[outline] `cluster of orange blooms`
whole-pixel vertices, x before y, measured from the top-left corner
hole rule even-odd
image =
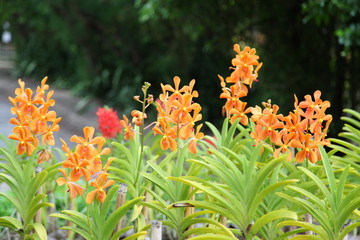
[[[61,164],[65,168],[69,168],[70,172],[69,177],[64,169],[59,169],[64,176],[57,179],[57,183],[60,185],[66,184],[70,193],[72,199],[78,195],[80,196],[83,194],[84,188],[75,182],[79,181],[82,177],[86,182],[90,182],[90,185],[96,189],[87,194],[86,201],[89,204],[93,202],[95,195],[99,202],[103,203],[106,197],[105,189],[116,182],[113,180],[107,180],[108,175],[107,170],[111,162],[111,157],[103,167],[101,156],[111,153],[109,148],[102,148],[106,142],[106,140],[103,136],[94,137],[95,128],[91,127],[84,127],[83,131],[84,133],[84,137],[80,137],[75,135],[70,138],[70,141],[77,144],[73,152],[70,150],[65,142],[61,139],[63,144],[62,149],[66,154],[67,159]]]
[[[263,104],[264,109],[258,106],[246,108],[247,103],[239,99],[248,95],[248,87],[251,88],[253,81],[257,81],[258,71],[263,64],[258,62],[259,57],[255,55],[256,50],[246,46],[241,52],[239,44],[234,44],[234,51],[238,54],[232,59],[233,71],[225,80],[219,75],[222,91],[220,98],[225,98],[226,102],[223,108],[223,112],[232,124],[237,118],[241,124],[248,125],[249,120],[246,114],[251,113],[251,121],[255,123],[254,131],[250,134],[257,142],[269,139],[275,148],[274,155],[276,158],[281,153],[288,154],[287,159],[291,160],[293,156],[293,149],[299,149],[295,157],[298,162],[302,162],[306,159],[313,163],[321,159],[318,147],[320,145],[326,145],[330,143],[326,138],[328,128],[332,120],[332,116],[325,113],[326,109],[331,106],[329,101],[323,101],[320,99],[321,93],[319,90],[314,93],[314,101],[310,95],[306,95],[304,101],[299,102],[295,95],[295,110],[285,117],[281,114],[278,114],[279,107],[268,102]],[[228,88],[226,84],[232,84]]]
[[[197,141],[203,138],[204,134],[200,131],[202,124],[198,124],[195,131],[195,123],[202,119],[202,114],[200,114],[201,106],[197,103],[193,103],[193,98],[198,97],[198,92],[193,89],[196,80],[192,80],[189,85],[186,85],[180,88],[180,78],[176,76],[173,79],[174,83],[174,87],[168,84],[166,85],[161,84],[162,91],[157,102],[156,101],[158,115],[155,127],[153,129],[154,133],[163,136],[160,142],[161,147],[164,151],[169,148],[173,151],[178,147],[178,143],[177,139],[185,140],[189,141],[188,148],[189,152],[196,153],[196,145]]]
[[[293,158],[293,153],[290,148],[299,149],[295,157],[298,162],[302,162],[306,159],[313,163],[314,163],[321,159],[318,147],[320,145],[327,145],[330,143],[326,138],[328,128],[332,120],[332,116],[325,113],[326,109],[330,106],[330,102],[321,100],[321,93],[318,89],[314,94],[314,100],[310,95],[306,95],[304,100],[299,103],[297,98],[295,95],[295,109],[286,116],[277,113],[279,108],[277,105],[273,105],[269,102],[263,104],[265,108],[263,110],[258,106],[251,109],[252,115],[251,119],[255,124],[255,131],[250,134],[257,141],[264,141],[268,138],[275,147],[274,156],[277,157],[280,153],[287,154],[287,159],[290,160]]]
[[[220,80],[221,84],[222,90],[220,97],[226,99],[226,102],[223,108],[223,114],[226,114],[226,117],[231,119],[230,120],[232,124],[236,119],[240,119],[241,124],[246,125],[248,124],[248,117],[245,115],[250,112],[250,108],[246,108],[247,103],[240,100],[240,98],[247,96],[248,92],[248,87],[252,87],[253,81],[257,81],[258,71],[263,64],[258,62],[259,57],[255,54],[256,50],[247,46],[241,51],[239,44],[234,44],[234,50],[237,54],[232,60],[232,67],[229,68],[233,70],[231,75],[224,80],[220,75],[218,76]],[[231,84],[228,88],[226,84]]]
[[[55,143],[53,133],[59,130],[59,123],[62,118],[57,118],[55,111],[49,111],[49,108],[55,105],[55,100],[52,98],[54,91],[45,92],[50,88],[46,83],[48,78],[46,76],[41,82],[41,86],[38,86],[35,93],[29,88],[25,88],[25,83],[19,79],[18,81],[20,88],[15,89],[15,98],[9,97],[10,102],[14,105],[11,109],[12,114],[16,115],[16,118],[11,118],[9,123],[16,125],[13,129],[13,134],[9,135],[9,138],[18,141],[17,150],[17,154],[20,155],[24,154],[31,155],[35,149],[39,144],[38,138],[41,137],[43,145],[54,145]],[[43,160],[48,160],[46,157],[37,161],[40,162]]]
[[[195,154],[197,141],[203,138],[204,134],[200,131],[202,124],[198,125],[195,130],[195,123],[202,119],[201,106],[197,103],[193,103],[193,98],[198,97],[198,92],[193,89],[196,80],[192,80],[189,85],[186,85],[180,88],[180,78],[176,75],[173,79],[174,83],[174,87],[168,84],[165,85],[161,84],[162,92],[156,102],[156,109],[158,113],[157,120],[153,129],[155,135],[162,135],[160,143],[161,149],[165,150],[169,149],[173,151],[178,148],[178,140],[188,140],[188,150]],[[127,117],[123,114],[123,120],[119,121],[123,128],[124,139],[127,140],[134,138],[135,133],[133,128]],[[133,110],[131,113],[133,123],[138,126],[141,126],[147,117],[146,113],[138,110]],[[153,102],[153,96],[149,94],[145,108]],[[134,99],[142,103],[137,95]]]

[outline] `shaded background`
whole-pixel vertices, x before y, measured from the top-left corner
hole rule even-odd
[[[45,76],[49,76],[50,83],[54,86],[72,89],[75,94],[83,97],[85,107],[88,99],[99,98],[105,104],[116,108],[120,114],[128,114],[131,109],[140,107],[131,98],[141,93],[141,85],[146,81],[152,84],[150,91],[156,96],[160,90],[160,83],[172,83],[172,79],[176,74],[182,79],[182,83],[187,84],[192,78],[197,80],[195,87],[199,92],[198,102],[203,106],[203,119],[217,124],[222,123],[221,108],[225,101],[218,98],[221,92],[217,73],[225,77],[230,74],[229,66],[235,54],[233,47],[234,43],[255,47],[264,65],[259,72],[259,82],[253,84],[253,88],[244,100],[251,105],[259,105],[268,99],[280,106],[281,113],[286,114],[293,108],[293,93],[300,99],[318,89],[323,93],[322,99],[330,100],[332,104],[330,112],[335,118],[330,135],[335,135],[342,125],[339,121],[343,108],[351,108],[360,111],[360,0],[308,0],[298,1],[281,0],[277,1],[211,0],[202,1],[186,0],[90,0],[84,1],[62,0],[0,0],[0,25],[9,22],[16,54],[14,81],[19,77],[33,77],[41,79]]]

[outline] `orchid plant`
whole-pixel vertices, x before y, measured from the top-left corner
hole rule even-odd
[[[225,119],[220,130],[209,122],[202,122],[201,105],[195,101],[200,95],[195,89],[195,79],[184,85],[179,76],[174,76],[172,84],[161,84],[162,93],[156,98],[149,93],[151,84],[146,82],[142,88],[142,96],[133,97],[142,106],[119,118],[114,108],[99,108],[97,112],[100,134],[96,134],[94,126],[83,127],[83,136],[74,135],[68,140],[61,139],[62,149],[56,149],[53,133],[60,130],[59,124],[61,119],[51,108],[55,105],[54,91],[50,91],[45,77],[34,93],[21,79],[13,97],[8,98],[14,107],[10,111],[16,116],[9,121],[15,126],[8,139],[2,136],[5,146],[0,148],[0,180],[10,188],[7,192],[0,192],[0,196],[8,200],[16,210],[16,215],[0,217],[0,225],[13,231],[23,239],[47,239],[47,220],[42,216],[65,220],[57,222],[60,228],[70,232],[85,239],[147,239],[151,234],[151,220],[161,221],[169,236],[180,239],[343,239],[349,234],[355,234],[359,225],[359,174],[360,114],[352,110],[344,110],[353,117],[342,118],[346,123],[340,139],[327,139],[327,133],[333,117],[325,111],[330,107],[330,102],[321,99],[322,93],[318,90],[301,100],[294,95],[294,109],[288,115],[280,114],[280,107],[269,100],[262,102],[262,106],[249,106],[244,100],[258,80],[258,75],[262,65],[255,49],[234,44],[235,57],[231,61],[231,74],[227,77],[218,76],[221,90],[219,97],[225,101],[222,111]],[[81,202],[82,206],[68,205],[64,209],[48,215],[47,210],[55,205],[48,202],[47,193],[55,190],[50,183],[56,183],[59,187],[56,191],[67,191],[71,202]],[[148,108],[155,106],[156,120],[150,122],[147,115]],[[67,146],[69,141],[76,145],[72,150]],[[206,135],[203,130],[206,126],[211,134]],[[54,152],[60,153],[58,159],[54,157]]]

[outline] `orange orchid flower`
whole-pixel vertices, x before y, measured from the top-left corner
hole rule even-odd
[[[132,118],[133,116],[132,122],[137,126],[141,126],[143,124],[144,120],[145,119],[147,118],[147,114],[142,112],[138,110],[133,110],[131,113]]]
[[[240,101],[240,103],[237,107],[230,110],[229,114],[232,115],[230,119],[230,122],[233,123],[236,119],[240,119],[240,123],[244,126],[248,125],[248,118],[246,114],[251,112],[251,108],[246,108],[247,103],[245,102]]]
[[[301,133],[300,135],[300,139],[298,140],[293,140],[292,144],[292,148],[293,147],[301,149],[296,155],[296,160],[301,163],[302,162],[306,159],[307,159],[312,163],[314,163],[321,159],[321,156],[318,148],[319,142],[315,141],[312,139],[312,135],[308,133],[307,134]]]
[[[321,91],[318,90],[314,92],[314,100],[311,99],[313,98],[309,95],[307,95],[303,98],[305,98],[305,101],[301,101],[298,106],[299,107],[305,109],[306,109],[304,116],[304,117],[309,118],[310,118],[316,113],[322,110],[320,109],[323,108],[327,109],[326,108],[330,107],[330,102],[328,101],[323,101],[320,99],[321,95]]]
[[[282,115],[277,115],[273,113],[268,112],[268,115],[264,110],[264,114],[265,114],[262,118],[257,121],[257,124],[263,126],[264,128],[264,130],[260,133],[263,134],[264,134],[270,137],[270,139],[272,142],[276,142],[279,137],[279,133],[275,130],[279,129],[283,129],[284,127],[284,123],[278,119],[282,119]]]
[[[189,142],[188,149],[191,153],[196,154],[197,151],[196,148],[197,141],[203,139],[204,137],[204,133],[200,132],[200,130],[203,125],[204,124],[201,124],[197,126],[196,131],[194,135],[190,140]]]
[[[190,94],[185,94],[183,95],[179,95],[179,96],[178,100],[174,100],[172,103],[173,107],[175,107],[170,116],[175,121],[177,121],[178,118],[181,122],[187,122],[188,119],[191,119],[191,116],[188,114],[192,111],[196,109],[201,109],[201,106],[197,103],[192,103],[192,95]]]
[[[177,76],[176,75],[173,79],[174,85],[175,88],[168,84],[164,85],[161,84],[162,88],[164,92],[167,91],[174,93],[172,94],[171,95],[169,101],[171,101],[178,98],[181,94],[182,93],[184,93],[190,91],[190,87],[186,85],[179,89],[180,81],[181,81],[179,77]]]
[[[90,159],[96,154],[96,150],[94,146],[94,145],[98,144],[101,140],[101,137],[94,137],[95,128],[93,127],[88,127],[88,126],[83,128],[84,137],[80,137],[76,135],[72,136],[70,139],[71,142],[73,142],[77,143],[76,150],[77,153],[89,160]]]
[[[280,134],[280,136],[275,143],[278,147],[279,146],[274,152],[274,157],[276,158],[281,154],[279,153],[286,154],[287,154],[287,161],[291,161],[292,157],[293,157],[292,152],[290,149],[290,148],[292,144],[293,138],[295,134],[295,132],[288,133],[287,131],[281,131]]]
[[[101,171],[102,167],[101,156],[108,154],[111,152],[110,148],[104,148],[103,150],[103,146],[106,142],[105,138],[103,138],[103,140],[98,143],[96,151],[97,151],[97,154],[95,156],[91,161],[92,161],[91,164],[88,168],[89,170],[91,175],[92,175],[97,172]]]
[[[175,141],[176,137],[177,137],[176,132],[167,122],[163,121],[162,120],[159,124],[159,126],[156,126],[153,128],[154,134],[158,134],[163,136],[161,140],[160,141],[161,149],[164,150],[168,149],[169,147],[173,152],[177,147],[177,142]]]
[[[103,203],[104,202],[106,198],[106,194],[105,189],[109,187],[115,183],[115,181],[113,180],[108,180],[107,182],[107,173],[103,173],[99,175],[96,180],[90,183],[90,186],[95,187],[96,189],[88,193],[87,197],[86,195],[86,200],[87,204],[91,204],[96,196],[97,196],[97,200],[101,203]]]
[[[245,97],[247,94],[247,88],[240,88],[240,86],[236,84],[230,86],[230,91],[226,89],[225,90],[220,96],[220,98],[226,98],[226,102],[224,108],[227,114],[227,116],[228,118],[231,110],[231,109],[236,108],[236,109],[240,107],[241,103],[240,98]]]
[[[68,192],[70,192],[70,198],[73,199],[78,195],[79,196],[81,196],[83,194],[84,188],[77,184],[68,177],[65,170],[61,169],[58,170],[63,174],[64,177],[58,177],[56,181],[59,186],[66,184],[68,188]]]
[[[23,128],[18,131],[17,134],[13,134],[9,135],[9,138],[15,140],[19,141],[18,146],[17,144],[17,149],[16,153],[19,155],[21,155],[25,153],[26,152],[29,157],[33,152],[35,149],[37,145],[37,141],[27,129]]]
[[[59,131],[60,128],[58,124],[61,119],[62,118],[59,118],[55,119],[50,127],[47,127],[46,131],[44,128],[42,135],[43,135],[42,140],[42,144],[54,145],[55,145],[55,140],[53,134],[55,132]]]
[[[89,181],[91,177],[91,175],[88,169],[84,168],[90,165],[89,161],[85,159],[81,159],[79,154],[76,152],[69,154],[68,158],[62,163],[62,166],[65,168],[71,168],[70,176],[72,181],[77,181],[82,177],[80,176],[84,176],[85,181]]]
[[[130,124],[128,119],[124,114],[123,116],[123,120],[120,120],[120,124],[122,125],[124,132],[124,139],[126,140],[133,139],[135,135],[135,134],[131,125],[131,122]]]
[[[56,112],[54,111],[48,111],[48,110],[50,106],[49,104],[45,104],[41,107],[40,107],[33,113],[32,118],[33,118],[30,124],[30,128],[32,132],[38,133],[45,132],[47,129],[47,122],[52,122],[56,120]]]
[[[185,139],[190,138],[193,134],[194,127],[196,122],[200,121],[202,118],[202,114],[198,113],[201,111],[201,107],[199,108],[194,109],[193,116],[189,115],[189,118],[185,124],[180,128],[179,135],[181,139]]]

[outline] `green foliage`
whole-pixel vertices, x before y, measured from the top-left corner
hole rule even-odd
[[[38,210],[47,207],[53,207],[53,204],[44,202],[46,195],[38,192],[38,191],[45,182],[53,178],[57,172],[57,168],[60,164],[60,163],[52,165],[43,170],[38,173],[35,170],[34,158],[36,155],[29,159],[18,159],[13,157],[14,153],[10,153],[3,148],[0,148],[1,160],[0,166],[3,170],[0,174],[0,180],[8,185],[11,190],[12,194],[9,192],[0,192],[0,196],[6,198],[14,207],[21,217],[21,221],[13,217],[0,217],[0,225],[10,228],[24,238],[45,239],[47,238],[46,229],[41,223],[34,223],[33,220]]]
[[[128,210],[141,201],[143,197],[134,198],[112,212],[109,211],[109,207],[112,200],[116,194],[119,186],[113,186],[109,191],[106,199],[102,205],[96,200],[92,210],[90,210],[91,214],[91,220],[84,214],[77,211],[67,210],[63,210],[62,213],[57,213],[50,215],[53,217],[61,218],[69,221],[75,224],[75,226],[65,226],[61,229],[70,230],[80,235],[84,238],[88,240],[114,239],[118,239],[120,235],[132,228],[126,227],[116,232],[114,232],[116,226],[122,217],[126,214]],[[145,235],[147,232],[140,232],[135,234],[138,236]],[[90,220],[90,225],[88,224]]]
[[[335,177],[330,161],[325,150],[321,147],[320,149],[324,170],[326,174],[326,180],[319,177],[304,167],[299,167],[299,170],[303,172],[309,179],[311,181],[316,184],[317,189],[314,193],[313,191],[295,186],[286,187],[301,196],[292,196],[282,193],[277,194],[294,203],[312,215],[314,219],[318,224],[296,221],[285,221],[279,224],[278,226],[292,225],[302,227],[304,231],[308,230],[312,231],[318,235],[320,239],[328,239],[341,240],[352,230],[359,226],[358,222],[350,224],[344,228],[346,221],[352,217],[353,213],[358,207],[360,203],[360,196],[359,198],[360,189],[360,185],[346,186],[346,183],[349,172],[349,165],[342,172],[338,181]]]

